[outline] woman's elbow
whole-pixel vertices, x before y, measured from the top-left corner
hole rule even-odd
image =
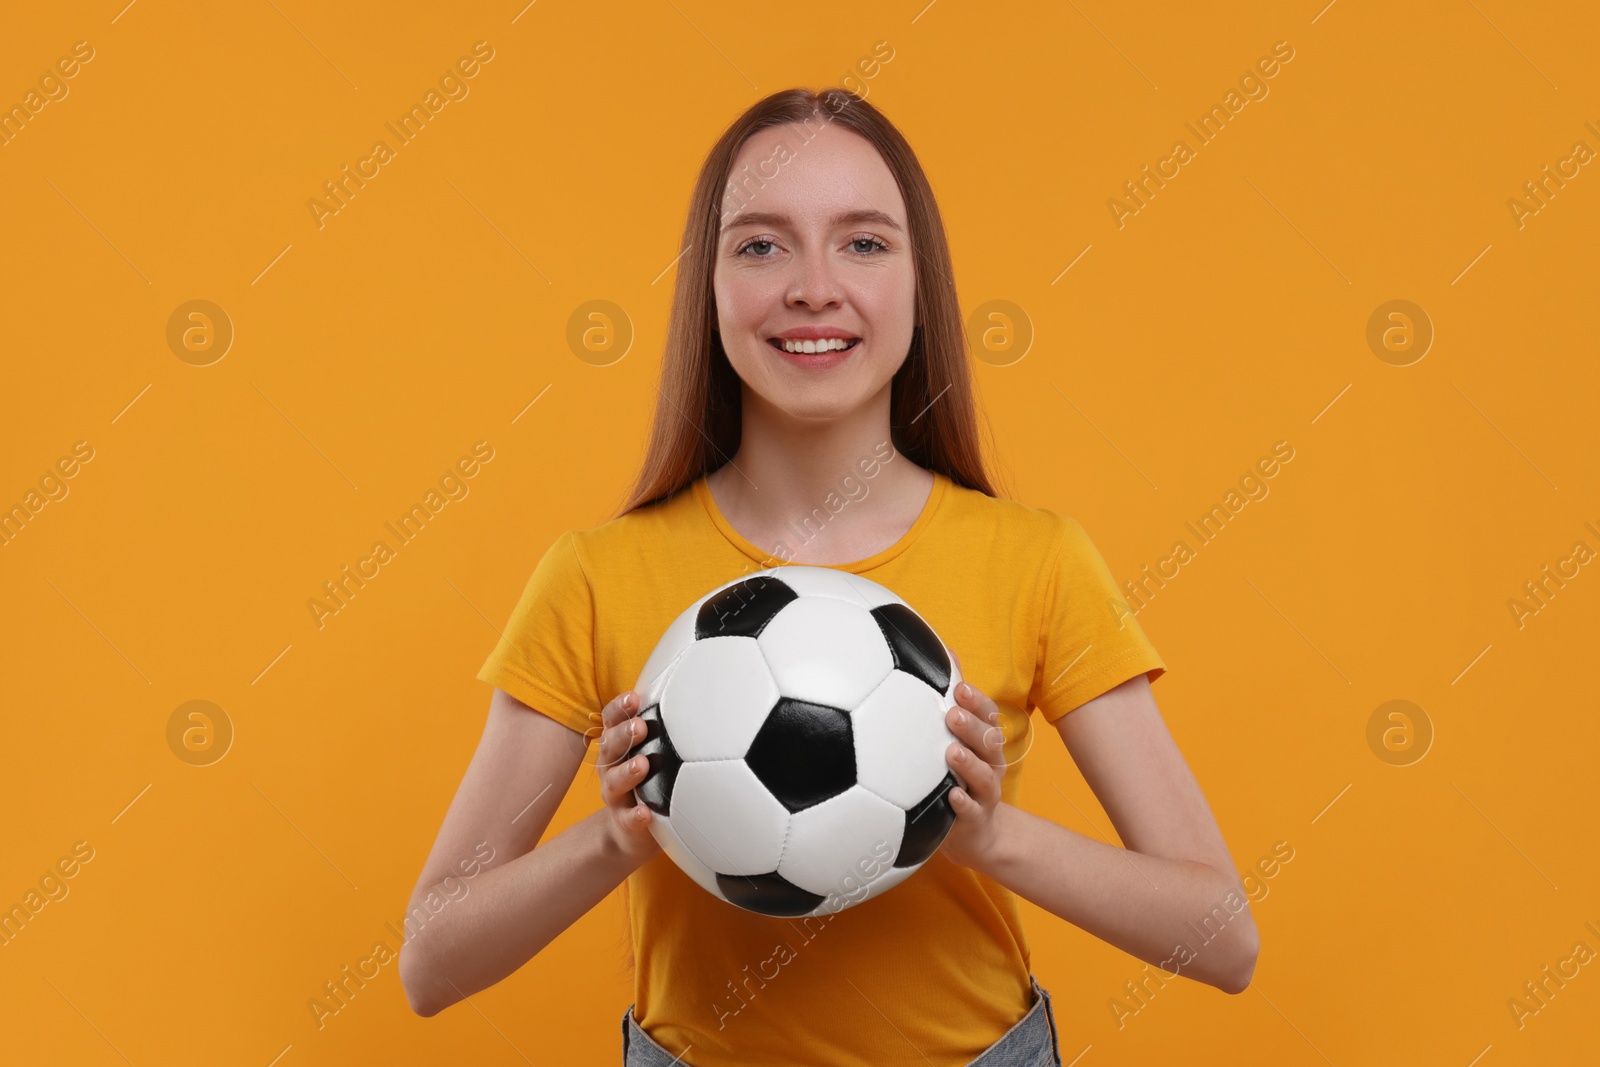
[[[439,1001],[432,991],[427,962],[419,953],[415,945],[407,944],[402,946],[398,963],[399,976],[410,1008],[417,1015],[426,1018],[436,1015],[448,1005]]]
[[[1229,994],[1240,994],[1248,988],[1252,979],[1259,953],[1260,943],[1259,934],[1253,922],[1247,928],[1241,931],[1243,944],[1231,972],[1216,984],[1218,988]]]

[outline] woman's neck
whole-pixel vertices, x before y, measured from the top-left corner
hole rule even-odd
[[[881,402],[847,419],[801,420],[767,414],[746,405],[740,446],[731,461],[706,477],[719,511],[743,537],[785,563],[842,564],[869,557],[897,542],[918,518],[932,489],[933,475],[898,452],[891,441],[887,388]]]

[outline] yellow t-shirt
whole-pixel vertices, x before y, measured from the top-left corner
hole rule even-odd
[[[993,1044],[1031,1008],[1030,953],[1014,893],[937,852],[904,882],[873,899],[821,918],[790,920],[743,911],[704,892],[663,853],[640,867],[626,882],[636,972],[635,1017],[652,1038],[695,1067],[782,1063],[866,1067],[905,1063],[959,1067]],[[885,585],[912,606],[959,656],[962,675],[1004,707],[1037,710],[1047,724],[1138,673],[1156,679],[1167,669],[1121,597],[1101,555],[1075,520],[961,487],[938,473],[924,510],[901,540],[869,558],[837,567]],[[477,676],[578,732],[593,729],[604,703],[631,686],[669,623],[690,604],[722,583],[781,564],[730,527],[701,478],[663,502],[556,540],[534,569],[499,643]],[[1026,759],[1008,769],[1001,795],[1015,804]],[[823,514],[851,505],[835,495]]]

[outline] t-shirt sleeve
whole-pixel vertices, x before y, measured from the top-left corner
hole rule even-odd
[[[476,677],[579,733],[590,732],[597,721],[602,706],[596,695],[593,592],[579,557],[573,533],[569,530],[554,542],[539,561],[526,584],[501,637]]]
[[[1076,519],[1062,518],[1059,548],[1044,590],[1045,600],[1039,643],[1038,662],[1030,699],[1051,724],[1079,706],[1143,672],[1152,682],[1166,672],[1166,666],[1148,639],[1118,588],[1101,554]]]

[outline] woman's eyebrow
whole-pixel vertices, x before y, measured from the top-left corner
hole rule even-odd
[[[836,214],[829,222],[834,226],[871,223],[884,226],[903,233],[902,227],[887,213],[874,209],[857,209]],[[722,227],[723,233],[737,226],[756,225],[778,227],[792,227],[794,221],[785,214],[770,212],[744,212],[735,216]]]

